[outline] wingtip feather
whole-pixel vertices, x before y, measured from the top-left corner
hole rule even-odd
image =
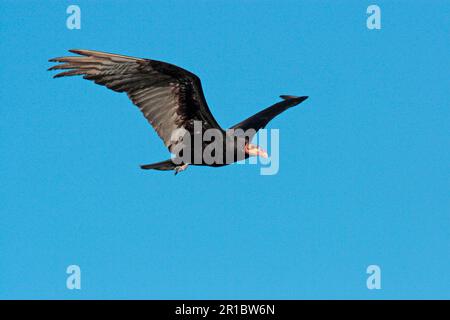
[[[73,53],[86,56],[89,54],[87,53],[91,50],[79,49],[69,49],[68,51],[72,53]]]
[[[291,100],[293,99],[301,101],[301,102],[309,98],[309,96],[301,96],[285,95],[280,95],[280,99],[281,98],[284,100]]]

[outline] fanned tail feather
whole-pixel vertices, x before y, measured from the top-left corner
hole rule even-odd
[[[141,165],[141,169],[148,170],[152,169],[159,170],[173,170],[175,169],[177,165],[173,163],[171,159],[168,160],[156,163],[151,164]]]

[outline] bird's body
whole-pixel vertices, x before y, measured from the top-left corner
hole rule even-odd
[[[251,140],[258,130],[265,127],[270,120],[287,109],[304,101],[308,97],[281,96],[283,100],[226,130],[221,128],[211,113],[205,99],[199,78],[192,73],[179,67],[160,61],[125,56],[89,50],[69,50],[80,55],[76,56],[54,58],[49,61],[62,63],[52,67],[48,70],[66,70],[53,77],[59,77],[81,75],[85,78],[117,92],[126,92],[133,103],[137,105],[174,157],[168,160],[140,167],[144,169],[172,170],[176,173],[185,169],[189,165],[201,165],[217,167],[243,160],[251,156],[263,156],[267,157],[267,153],[257,146],[250,144]]]

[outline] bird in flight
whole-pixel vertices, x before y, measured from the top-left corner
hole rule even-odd
[[[90,50],[73,49],[68,51],[78,55],[54,58],[48,61],[60,63],[51,67],[47,70],[64,70],[53,77],[55,78],[69,76],[82,75],[84,79],[91,80],[97,83],[117,92],[126,92],[131,101],[138,107],[157,133],[171,153],[176,155],[167,160],[151,164],[141,165],[141,169],[173,170],[177,173],[184,170],[190,165],[200,165],[216,167],[227,165],[231,163],[246,159],[251,156],[268,157],[267,152],[260,147],[250,142],[257,131],[263,128],[275,117],[289,108],[299,104],[309,97],[299,96],[281,95],[281,101],[263,110],[226,130],[221,128],[212,114],[205,99],[199,77],[192,73],[175,65],[155,60],[139,58]],[[207,130],[212,131],[209,139],[205,139]],[[192,143],[198,137],[202,138],[200,143]],[[210,151],[208,158],[205,151]],[[214,148],[209,147],[214,142]]]

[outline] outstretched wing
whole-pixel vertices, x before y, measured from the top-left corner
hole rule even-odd
[[[89,50],[68,50],[80,56],[61,57],[48,60],[62,63],[52,67],[48,70],[68,70],[55,75],[54,78],[67,76],[82,75],[86,78],[117,92],[125,92],[134,104],[138,106],[146,118],[156,131],[170,151],[178,142],[171,139],[173,132],[178,129],[184,129],[193,134],[194,121],[200,121],[203,129],[216,128],[222,130],[211,113],[205,99],[200,80],[197,76],[190,72],[174,65],[154,60],[131,57]]]
[[[291,107],[299,104],[308,98],[307,96],[298,97],[296,96],[289,96],[283,95],[279,96],[284,100],[277,103],[261,111],[241,122],[231,127],[230,129],[242,129],[244,132],[250,129],[254,130],[253,134],[254,134],[259,130],[263,128],[275,117]],[[254,135],[249,135],[250,141]]]

